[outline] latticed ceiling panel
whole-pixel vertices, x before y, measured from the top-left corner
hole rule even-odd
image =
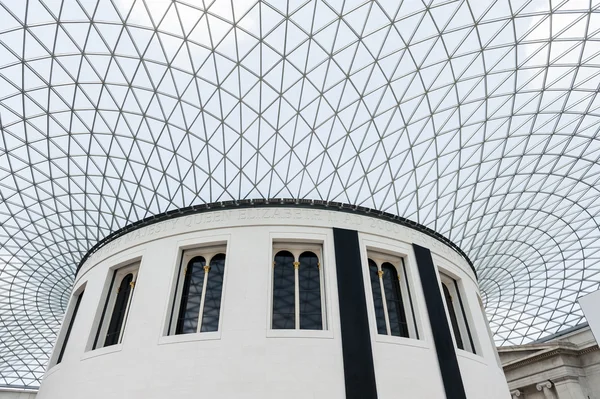
[[[598,289],[600,265],[599,195],[600,19],[597,1],[426,1],[303,0],[291,1],[222,0],[210,1],[123,0],[0,0],[0,379],[0,385],[37,386],[69,296],[75,266],[89,248],[112,231],[150,215],[185,206],[232,199],[289,197],[340,201],[391,212],[423,224],[448,237],[468,253],[478,270],[484,303],[498,344],[519,344],[582,322],[582,314],[576,302],[578,295]]]

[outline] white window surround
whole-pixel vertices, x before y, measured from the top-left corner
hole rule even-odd
[[[481,297],[477,294],[477,300],[481,314],[483,318],[484,324],[486,328],[485,332],[487,333],[490,345],[494,349],[496,346],[490,326],[487,317],[483,303]],[[502,364],[497,350],[493,350],[494,360],[499,368],[502,368]],[[483,356],[483,348],[480,349],[476,352],[481,356]],[[481,348],[483,346],[483,342],[479,342]],[[475,340],[475,337],[472,338]]]
[[[312,330],[315,331],[320,331],[327,330],[327,317],[325,309],[324,276],[324,272],[322,249],[321,245],[306,243],[291,243],[273,242],[273,259],[280,251],[288,251],[293,255],[295,263],[298,263],[300,255],[305,252],[312,252],[317,256],[320,282],[321,311],[322,319],[322,330]],[[300,311],[299,288],[299,274],[297,266],[295,269],[295,330],[300,330]],[[271,273],[271,288],[273,285],[273,273]],[[271,307],[270,317],[272,318],[272,305]],[[274,259],[273,261],[273,269],[275,266]],[[273,300],[271,295],[271,305]]]
[[[211,231],[191,234],[192,237],[179,240],[175,243],[173,250],[172,270],[171,273],[172,277],[169,283],[169,294],[163,310],[163,323],[157,336],[157,345],[196,341],[217,340],[221,339],[221,321],[223,313],[220,314],[219,330],[215,332],[192,333],[188,334],[169,335],[171,329],[177,328],[172,326],[173,309],[181,304],[176,302],[178,291],[182,289],[182,285],[179,281],[181,277],[180,273],[184,254],[187,251],[201,250],[205,248],[216,247],[229,248],[229,243],[231,238],[230,234],[222,234],[216,235]],[[222,295],[222,307],[224,300],[227,283],[228,267],[229,258],[226,252],[222,252],[226,254],[225,263],[225,270]]]
[[[180,249],[181,253],[179,265],[176,269],[177,278],[175,295],[172,304],[172,308],[168,309],[170,313],[168,330],[168,336],[172,338],[176,337],[179,339],[161,340],[160,343],[181,342],[196,340],[199,335],[206,336],[205,339],[219,339],[221,329],[223,309],[223,298],[225,294],[226,273],[228,269],[227,264],[228,260],[227,253],[227,244],[218,244],[214,245],[209,244],[185,249]],[[203,288],[199,312],[197,329],[196,333],[180,334],[176,334],[177,323],[181,305],[181,300],[186,270],[189,263],[193,258],[201,256],[206,260]],[[211,332],[200,332],[207,286],[207,282],[209,274],[206,270],[206,266],[210,266],[211,260],[218,254],[225,254],[223,284],[221,294],[221,305],[219,311],[219,325],[217,331]]]
[[[121,345],[122,344],[133,299],[135,292],[135,286],[138,276],[140,264],[139,261],[122,267],[111,269],[110,278],[112,286],[104,300],[106,310],[101,310],[104,314],[101,324],[97,330],[97,342],[94,335],[95,346],[91,350],[96,350],[105,348],[105,344],[106,336],[113,313],[120,283],[125,276],[130,273],[134,276],[130,284],[132,288],[125,309],[125,315],[120,330],[117,344],[108,347]]]
[[[475,337],[472,330],[469,325],[469,318],[467,314],[469,308],[464,295],[464,291],[460,286],[460,280],[452,277],[441,270],[439,271],[440,283],[440,290],[444,303],[450,329],[456,349],[473,354],[478,355],[480,351],[475,344]],[[456,338],[453,329],[448,306],[443,290],[442,283],[446,286],[453,301],[453,306],[461,339],[463,343],[464,349],[458,348]]]
[[[121,351],[123,347],[123,343],[119,343],[117,344],[105,347],[97,347],[96,349],[87,351],[82,354],[81,359],[82,361],[104,355]]]
[[[412,245],[407,243],[403,243],[380,236],[361,232],[359,236],[359,242],[361,253],[364,286],[365,288],[370,328],[373,333],[373,342],[406,346],[411,346],[426,349],[432,346],[425,333],[421,333],[425,329],[420,311],[424,308],[424,300],[420,284],[415,283],[418,274],[414,267],[416,263],[412,249]],[[377,329],[377,324],[374,309],[374,304],[368,265],[369,254],[375,253],[398,259],[405,259],[405,280],[409,287],[412,301],[412,312],[414,316],[412,319],[419,336],[418,339],[387,335],[378,334]],[[404,291],[404,285],[400,287]]]
[[[86,280],[78,286],[72,293],[68,306],[62,321],[60,330],[54,345],[54,350],[49,360],[47,369],[49,370],[59,365],[57,362],[60,352],[65,344],[66,333],[73,317],[76,304],[78,298],[85,290],[86,284]],[[76,319],[72,322],[75,323]]]
[[[329,235],[300,231],[291,233],[283,232],[271,232],[269,241],[268,284],[267,319],[266,334],[267,338],[323,338],[330,339],[334,338],[331,322],[332,314],[329,281],[335,278],[329,265],[333,263],[333,247]],[[273,291],[273,264],[275,255],[281,250],[286,250],[292,253],[296,259],[302,253],[306,251],[314,252],[318,257],[320,265],[322,317],[324,329],[320,330],[292,329],[287,330],[281,329],[272,329]]]
[[[392,338],[400,338],[419,339],[419,336],[416,324],[416,316],[414,312],[414,305],[413,290],[409,282],[407,276],[406,258],[400,255],[383,253],[374,249],[367,249],[367,273],[369,268],[368,259],[372,260],[377,264],[378,271],[382,271],[381,267],[385,263],[389,263],[396,268],[399,278],[399,283],[403,306],[407,322],[409,337],[402,337],[392,336],[390,327],[389,314],[385,297],[385,292],[381,276],[379,279],[381,292],[383,300],[384,315],[386,324],[387,334],[376,334],[386,336]],[[369,281],[368,292],[369,290],[373,301],[370,279]],[[375,306],[371,306],[372,312]]]

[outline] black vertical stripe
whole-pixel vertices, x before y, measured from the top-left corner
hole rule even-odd
[[[370,333],[369,329],[367,309],[363,279],[361,258],[357,231],[333,228],[339,302],[346,399],[377,399],[377,392]]]
[[[433,262],[430,250],[413,243],[415,255],[426,302],[441,374],[446,394],[447,399],[466,399],[466,397],[458,362],[449,326],[438,282],[436,269]]]

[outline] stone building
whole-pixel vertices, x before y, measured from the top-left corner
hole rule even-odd
[[[35,399],[37,394],[37,389],[14,388],[4,387],[0,387],[0,399]]]
[[[598,345],[587,323],[575,327],[526,345],[498,347],[498,351],[513,399],[600,399],[600,353]]]
[[[450,243],[426,228],[356,209],[348,211],[298,203],[274,202],[207,207],[152,220],[152,224],[131,226],[107,238],[85,260],[77,272],[69,305],[37,399],[75,399],[138,398],[149,399],[209,397],[213,399],[305,399],[434,398],[505,399],[510,396],[482,307],[477,278],[471,263]]]

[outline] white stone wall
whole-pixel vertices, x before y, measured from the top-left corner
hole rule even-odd
[[[580,297],[577,300],[580,305],[586,319],[589,324],[590,329],[596,338],[596,339],[600,339],[600,290],[598,290]]]
[[[76,278],[75,291],[85,284],[85,291],[62,363],[55,365],[58,350],[53,354],[39,394],[39,399],[89,399],[115,397],[162,399],[167,397],[254,398],[345,398],[336,273],[344,272],[343,265],[336,265],[331,227],[358,229],[363,253],[365,289],[370,290],[366,264],[366,244],[407,257],[407,270],[419,331],[420,340],[377,335],[370,291],[366,292],[379,399],[403,397],[428,398],[444,398],[444,392],[419,276],[411,246],[413,242],[431,249],[437,266],[460,280],[466,294],[464,299],[478,354],[458,350],[459,362],[468,398],[507,398],[508,392],[479,304],[476,280],[466,261],[450,248],[429,236],[409,228],[363,216],[309,209],[269,208],[265,209],[219,211],[174,219],[135,231],[109,244],[88,259]],[[274,240],[322,242],[328,331],[270,331],[269,326],[272,261],[272,244]],[[217,242],[228,244],[219,333],[215,334],[196,334],[165,336],[181,249]],[[90,351],[104,302],[112,268],[140,260],[140,268],[122,344]],[[67,328],[63,328],[58,338],[59,344]]]
[[[5,388],[0,388],[0,399],[35,399],[37,392],[33,390],[24,390]]]

